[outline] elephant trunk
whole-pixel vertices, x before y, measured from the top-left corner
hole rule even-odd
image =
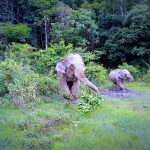
[[[134,82],[134,79],[131,75],[127,77],[128,81],[132,82],[133,80]]]
[[[133,77],[129,79],[130,82],[134,81],[134,78]]]
[[[100,92],[98,88],[91,82],[85,77],[85,78],[80,79],[80,81],[87,85],[87,86],[91,88],[98,93]]]

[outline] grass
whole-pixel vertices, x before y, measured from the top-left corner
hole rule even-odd
[[[150,148],[150,103],[150,86],[146,83],[126,83],[127,88],[132,89],[139,91],[139,96],[133,96],[120,100],[115,98],[111,98],[105,97],[105,100],[102,105],[96,109],[92,111],[87,113],[83,113],[79,110],[77,105],[71,104],[67,105],[64,99],[50,99],[45,102],[42,102],[32,107],[32,109],[25,110],[17,109],[9,102],[7,98],[1,98],[0,121],[0,149],[5,150],[38,150],[36,149],[48,150],[52,149],[53,150],[149,150]]]

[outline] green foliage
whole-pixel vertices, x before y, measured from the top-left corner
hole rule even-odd
[[[150,40],[149,42],[150,34],[150,26],[149,22],[150,16],[150,7],[147,5],[137,5],[130,11],[129,12],[126,17],[124,21],[124,26],[128,28],[126,29],[129,30],[128,34],[124,37],[127,39],[129,39],[128,37],[132,37],[130,41],[130,42],[127,40],[126,43],[126,44],[130,44],[130,49],[129,47],[130,52],[129,53],[134,56],[134,61],[133,59],[132,64],[139,64],[141,67],[148,68],[149,60],[150,54],[149,50]]]
[[[82,9],[77,10],[79,11],[74,11],[73,13],[75,21],[76,22],[72,22],[72,25],[76,27],[75,30],[78,34],[81,37],[86,40],[86,45],[89,45],[89,47],[94,48],[94,44],[96,44],[98,34],[97,30],[98,32],[98,27],[95,23],[94,19],[92,18],[95,14],[92,11],[84,9],[80,8]]]
[[[72,53],[73,48],[72,44],[65,45],[65,43],[62,39],[59,43],[60,44],[55,44],[51,45],[48,49],[44,50],[42,50],[36,51],[36,49],[30,45],[28,44],[13,43],[9,45],[9,50],[8,54],[6,51],[5,56],[6,58],[10,58],[14,60],[19,63],[23,64],[24,65],[30,65],[33,70],[39,73],[46,74],[47,74],[51,71],[54,70],[55,70],[56,63],[60,60],[64,58],[67,54]],[[56,73],[53,71],[53,75],[54,74]]]
[[[14,42],[18,39],[20,40],[24,38],[26,36],[30,34],[31,28],[30,28],[25,24],[18,24],[16,25],[8,24],[6,25],[1,27],[2,32],[3,32],[6,39],[8,43],[13,42],[14,40]]]
[[[94,45],[97,40],[98,32],[97,33],[98,28],[96,24],[95,23],[94,19],[91,17],[95,14],[93,12],[85,9],[83,9],[82,8],[77,11],[78,10],[72,10],[72,15],[68,16],[70,18],[67,22],[63,23],[54,23],[52,26],[53,41],[56,42],[58,42],[62,37],[67,43],[71,43],[75,46],[73,47],[83,47],[83,48],[88,45],[89,48],[94,48]]]
[[[51,70],[54,70],[54,66],[55,67],[57,62],[65,57],[67,54],[72,53],[73,46],[72,45],[72,44],[65,45],[65,43],[62,39],[59,43],[60,44],[54,44],[50,46],[47,50],[41,50],[38,52],[39,56],[38,61],[36,61],[37,65],[35,66],[38,66],[38,72],[41,73],[47,73]]]
[[[38,95],[45,96],[49,96],[50,98],[50,96],[59,94],[59,85],[58,80],[57,80],[52,76],[39,76],[37,83],[37,90],[36,88]]]
[[[12,59],[4,59],[6,60],[2,62],[0,66],[1,70],[1,75],[3,79],[3,80],[7,86],[9,83],[14,83],[14,78],[18,77],[18,73],[17,72],[21,73],[22,71],[19,65]]]
[[[150,70],[147,70],[147,72],[144,76],[143,74],[143,79],[142,80],[147,83],[150,83]]]
[[[139,76],[139,72],[134,66],[130,65],[126,64],[128,63],[123,63],[123,64],[118,66],[119,69],[125,69],[129,70],[129,71],[134,78],[138,78]]]
[[[149,58],[150,53],[149,50],[150,41],[149,43],[150,33],[149,31],[150,27],[149,23],[150,13],[150,9],[148,5],[140,5],[136,6],[128,12],[124,19],[123,27],[116,27],[112,26],[109,30],[100,30],[100,39],[102,42],[100,50],[103,52],[98,52],[98,56],[101,61],[108,66],[109,63],[109,67],[116,67],[124,62],[126,62],[133,65],[139,65],[142,69],[142,67],[147,68],[150,61]],[[102,56],[99,54],[103,54]]]
[[[150,10],[148,5],[136,5],[133,9],[129,11],[124,21],[124,25],[129,27],[132,28],[136,29],[140,28],[139,29],[143,29],[143,26],[146,30],[146,27],[149,27],[149,23],[147,22],[150,15],[149,12]],[[140,30],[136,30],[138,31]],[[143,24],[144,23],[146,24]]]
[[[3,83],[1,86],[1,90],[3,90],[7,89],[9,93],[12,97],[12,101],[16,107],[27,108],[31,106],[32,105],[28,105],[28,103],[33,102],[33,103],[38,102],[40,102],[40,97],[43,96],[51,96],[57,93],[58,95],[58,81],[53,77],[40,76],[31,70],[28,66],[24,66],[20,64],[17,64],[14,60],[10,59],[6,59],[5,61],[1,63],[1,78],[3,79]]]
[[[95,109],[99,106],[102,105],[103,100],[104,102],[104,97],[103,99],[102,95],[94,94],[91,92],[90,94],[89,91],[85,90],[82,90],[81,92],[80,99],[80,103],[78,105],[78,109],[79,109],[84,113],[89,112]]]
[[[91,61],[94,61],[95,59],[95,54],[91,52],[87,51],[87,49],[86,48],[76,47],[75,49],[74,47],[73,53],[77,53],[81,55],[85,64],[87,64]]]
[[[8,94],[7,87],[2,76],[1,75],[0,73],[0,96],[4,96],[7,92]]]
[[[27,44],[24,44],[12,42],[9,46],[8,52],[9,53],[5,52],[5,56],[6,58],[10,58],[14,60],[19,63],[21,63],[25,65],[33,65],[34,61],[36,58],[36,53],[35,51],[36,49],[30,45],[26,43]]]
[[[85,74],[88,79],[100,86],[106,85],[109,81],[107,73],[107,70],[101,65],[97,65],[96,63],[92,62],[91,62],[87,64],[86,67]]]
[[[1,3],[3,12],[4,12],[1,17],[2,21],[0,34],[0,38],[2,42],[2,50],[0,46],[0,51],[5,51],[9,50],[9,55],[13,51],[12,46],[7,43],[16,42],[27,43],[35,47],[38,52],[41,49],[46,49],[53,44],[58,44],[63,38],[66,44],[72,44],[74,49],[78,49],[80,47],[85,50],[86,53],[97,53],[96,58],[92,59],[107,67],[112,68],[116,67],[124,62],[136,66],[140,66],[142,68],[148,68],[149,61],[150,29],[149,21],[150,15],[150,8],[148,0],[140,0],[136,1],[132,0],[119,2],[120,1],[104,0],[101,1],[97,0],[90,1],[78,0],[65,0],[61,1],[53,0],[31,0],[27,2],[23,0],[13,1],[7,4],[7,2]],[[32,66],[41,72],[40,68],[42,68],[44,64],[36,63],[39,57],[40,53],[32,53],[30,58],[33,59]],[[13,5],[15,9],[11,9]],[[9,11],[11,15],[7,15]],[[29,60],[25,60],[30,64]],[[42,70],[47,73],[47,70]],[[17,13],[21,11],[21,14]]]
[[[2,74],[1,74],[4,80],[5,86],[6,86],[9,93],[12,97],[14,105],[17,107],[25,107],[27,102],[34,102],[37,100],[36,95],[36,86],[37,82],[38,74],[35,74],[30,68],[26,66],[18,65],[14,60],[10,59],[6,59],[1,65]]]

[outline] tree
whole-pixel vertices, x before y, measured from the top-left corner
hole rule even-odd
[[[94,49],[97,42],[98,34],[98,28],[92,16],[94,16],[94,13],[91,11],[82,8],[78,10],[73,10],[68,7],[64,5],[65,7],[62,9],[61,10],[63,11],[68,9],[68,13],[69,12],[65,17],[67,18],[62,18],[66,21],[65,22],[59,23],[53,23],[52,26],[52,31],[53,42],[57,42],[60,41],[61,38],[65,40],[65,42],[70,43],[77,47],[86,47],[90,50]]]
[[[6,25],[1,27],[1,29],[4,35],[5,39],[6,42],[8,43],[15,42],[19,40],[22,41],[20,40],[24,40],[24,38],[30,34],[31,28],[30,28],[25,24],[18,24],[16,25],[8,24]]]
[[[31,0],[30,3],[30,5],[36,7],[36,12],[34,20],[36,25],[40,26],[41,30],[42,30],[41,32],[41,36],[42,40],[43,38],[42,34],[44,33],[44,44],[46,49],[48,48],[50,40],[50,31],[52,19],[55,8],[54,5],[56,4],[56,0]],[[43,42],[42,45],[43,47]]]
[[[13,1],[7,0],[4,0],[0,1],[0,22],[9,22],[14,23],[15,19],[14,9],[14,5]]]
[[[128,39],[126,40],[126,44],[128,44],[130,42],[131,47],[130,48],[130,52],[132,56],[133,54],[136,58],[133,62],[133,63],[137,63],[138,60],[138,64],[143,66],[143,65],[148,67],[148,65],[150,62],[150,40],[149,42],[150,36],[150,21],[149,23],[150,17],[150,6],[146,5],[137,5],[129,12],[124,21],[124,25],[126,28],[126,30],[129,30],[129,34],[124,38]],[[132,37],[130,36],[134,37],[129,42],[129,38],[127,37]]]
[[[150,16],[150,7],[145,5],[141,5],[134,7],[126,16],[124,22],[124,28],[119,28],[113,27],[108,31],[106,32],[105,37],[104,46],[98,51],[97,55],[103,54],[100,59],[102,61],[106,64],[106,63],[113,67],[123,63],[124,62],[128,62],[126,63],[142,67],[148,67],[150,63],[150,40],[149,42],[150,36],[150,22],[149,24]],[[103,34],[102,34],[100,35],[105,35]]]
[[[61,0],[64,4],[69,6],[70,8],[74,9],[78,9],[80,6],[81,8],[81,6],[84,2],[84,0]]]

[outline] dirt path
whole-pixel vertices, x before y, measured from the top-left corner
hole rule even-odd
[[[101,91],[101,94],[109,97],[112,97],[120,99],[131,97],[139,97],[140,95],[140,93],[136,91],[128,90],[126,92],[113,90],[104,90],[106,91]]]

